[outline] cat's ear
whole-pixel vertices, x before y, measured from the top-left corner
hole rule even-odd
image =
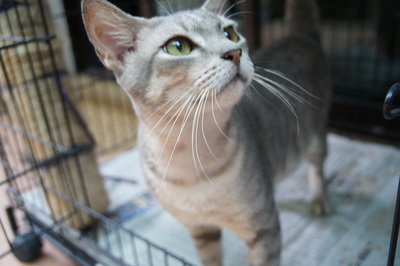
[[[225,10],[225,6],[228,1],[226,0],[208,0],[203,4],[202,9],[204,9],[211,12],[219,14],[223,12]]]
[[[105,66],[110,69],[116,71],[121,70],[123,59],[126,53],[135,49],[135,45],[136,37],[140,29],[146,24],[146,20],[141,18],[133,17],[119,9],[107,1],[103,0],[82,0],[82,12],[84,24],[89,38],[95,48],[97,55]]]

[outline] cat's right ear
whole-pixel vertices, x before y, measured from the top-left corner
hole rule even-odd
[[[82,0],[82,14],[85,27],[89,38],[95,49],[98,56],[106,68],[112,70],[117,74],[123,70],[123,60],[125,55],[130,51],[135,50],[135,44],[137,35],[139,31],[146,23],[145,19],[134,17],[124,12],[105,0]]]

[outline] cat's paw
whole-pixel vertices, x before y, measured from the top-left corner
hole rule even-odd
[[[322,197],[317,197],[319,198],[315,198],[310,201],[310,211],[312,215],[317,216],[324,216],[329,214],[330,212],[330,206],[326,198]]]

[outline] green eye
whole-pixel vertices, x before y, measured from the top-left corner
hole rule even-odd
[[[233,28],[234,27],[230,26],[224,29],[224,35],[230,40],[234,42],[239,42],[240,38],[239,36]]]
[[[171,55],[180,56],[189,55],[192,50],[192,45],[191,41],[186,38],[182,37],[178,37],[170,40],[163,46],[163,50],[167,53]]]

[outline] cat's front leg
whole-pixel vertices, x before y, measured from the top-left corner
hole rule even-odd
[[[221,235],[221,229],[217,227],[213,226],[192,226],[188,228],[196,247],[199,257],[204,266],[222,266]]]
[[[248,258],[250,266],[279,266],[280,262],[281,240],[280,235],[279,221],[278,223],[269,228],[258,229],[255,233],[255,237],[251,240],[246,242],[249,248],[249,258]]]
[[[253,221],[261,221],[256,223],[253,222],[251,226],[248,224],[247,226],[237,225],[230,229],[233,231],[246,243],[249,249],[248,262],[249,266],[280,266],[281,239],[279,218],[276,210],[266,214],[262,214],[264,217],[257,219],[257,217],[253,217]]]

